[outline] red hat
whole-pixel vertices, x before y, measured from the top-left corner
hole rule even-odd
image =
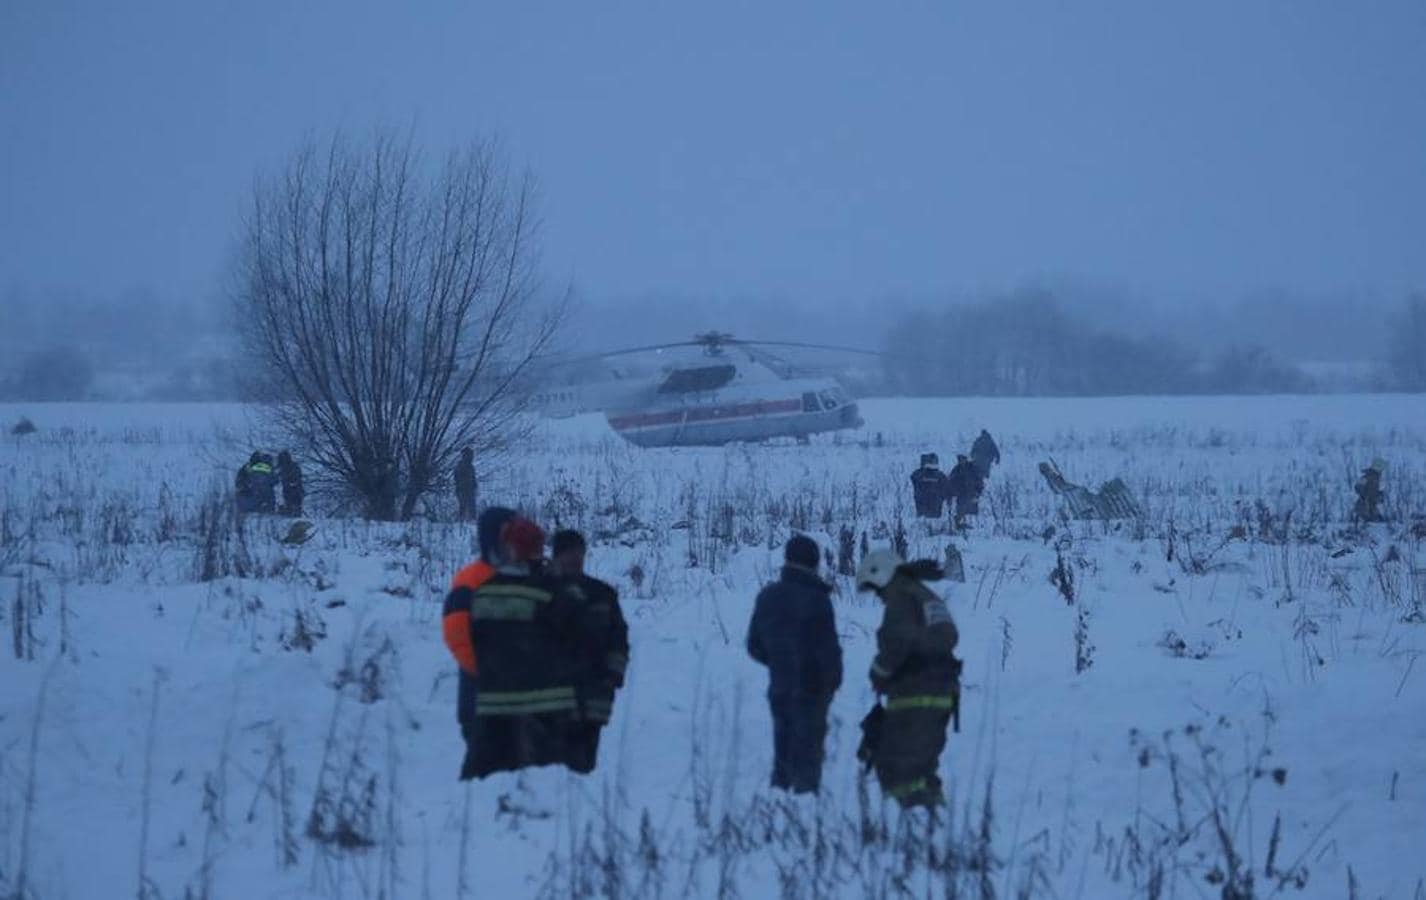
[[[507,548],[513,561],[520,562],[531,562],[542,558],[545,539],[544,531],[534,522],[524,517],[516,517],[503,526],[499,542]]]

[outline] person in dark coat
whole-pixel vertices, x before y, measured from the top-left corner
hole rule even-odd
[[[471,629],[470,604],[475,592],[496,574],[496,566],[502,561],[499,540],[503,527],[517,516],[513,510],[502,507],[492,507],[482,513],[477,524],[478,559],[460,569],[453,578],[450,590],[445,600],[442,617],[442,637],[457,667],[458,688],[457,699],[457,720],[467,747],[466,760],[473,759],[477,692],[477,663]]]
[[[779,580],[765,587],[758,596],[745,643],[750,656],[769,669],[768,697],[773,721],[774,761],[771,786],[797,793],[815,793],[820,786],[828,708],[842,680],[842,653],[836,632],[829,585],[818,576],[819,550],[814,540],[798,534],[788,541],[784,550],[785,563]]]
[[[459,521],[473,521],[476,517],[476,506],[477,484],[473,462],[473,449],[467,446],[462,451],[454,472],[454,483],[458,509],[457,517]]]
[[[275,509],[275,499],[274,494],[276,482],[271,456],[261,451],[254,451],[249,460],[238,472],[235,481],[235,497],[238,513],[273,513]]]
[[[595,769],[601,732],[611,720],[616,691],[623,686],[629,658],[628,626],[620,608],[618,594],[614,586],[585,574],[587,543],[579,531],[565,530],[556,533],[552,539],[549,575],[581,599],[583,614],[582,632],[590,639],[579,655],[580,675],[576,686],[579,700],[578,720],[570,739],[568,765],[574,772],[587,773]]]
[[[970,457],[982,480],[988,479],[992,466],[1000,462],[1000,453],[997,445],[987,430],[983,429],[974,441],[970,453]]]
[[[276,469],[282,492],[282,505],[279,511],[285,516],[302,517],[305,495],[301,470],[289,451],[285,450],[278,455]]]
[[[255,511],[255,497],[253,492],[251,468],[258,459],[259,454],[255,452],[246,463],[239,468],[235,477],[234,496],[236,508],[239,515]]]
[[[913,489],[913,497],[917,516],[924,518],[939,518],[943,515],[944,505],[949,498],[947,476],[940,470],[937,453],[922,453],[920,467],[911,474],[910,478]]]
[[[1363,470],[1361,476],[1354,487],[1357,498],[1354,508],[1354,519],[1359,523],[1372,523],[1386,521],[1380,509],[1385,498],[1382,489],[1381,481],[1385,466],[1385,461],[1376,458],[1370,466]]]
[[[877,632],[877,652],[869,674],[873,689],[886,700],[871,758],[884,794],[897,800],[903,807],[939,805],[943,801],[941,780],[938,775],[939,758],[945,746],[947,729],[959,705],[960,662],[954,655],[959,633],[944,601],[924,583],[942,578],[941,570],[930,560],[905,564],[894,549],[874,549],[863,560],[856,576],[858,590],[874,590],[885,605],[883,620]]]
[[[469,595],[470,630],[477,669],[474,719],[467,741],[468,750],[461,779],[484,778],[493,773],[569,762],[569,739],[578,721],[578,682],[581,676],[580,654],[590,640],[583,630],[584,605],[577,596],[540,571],[545,534],[532,521],[516,516],[501,529],[499,560],[493,575]]]
[[[966,516],[978,514],[979,497],[984,487],[984,481],[976,467],[965,454],[960,454],[947,480],[947,489],[954,506],[955,525],[957,529],[964,528]]]

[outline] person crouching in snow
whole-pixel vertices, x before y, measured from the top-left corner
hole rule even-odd
[[[261,451],[254,451],[245,465],[239,469],[235,479],[235,498],[238,513],[272,514],[275,509],[274,491],[277,484],[271,456]]]
[[[954,654],[959,634],[944,601],[924,583],[943,578],[940,568],[928,560],[906,564],[893,549],[875,549],[864,558],[855,577],[858,590],[873,590],[885,605],[883,619],[877,633],[877,652],[869,676],[875,692],[886,697],[879,739],[871,758],[884,794],[895,799],[905,808],[916,806],[934,807],[944,801],[938,771],[939,758],[946,742],[946,732],[959,701],[959,676],[961,664]]]
[[[797,534],[784,547],[784,566],[779,580],[763,588],[756,601],[745,644],[751,658],[769,668],[768,698],[773,722],[774,759],[771,786],[797,793],[815,793],[820,785],[829,705],[842,680],[842,659],[830,597],[831,587],[818,576],[819,550],[814,540]]]

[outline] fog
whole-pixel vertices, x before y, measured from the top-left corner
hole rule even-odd
[[[116,5],[16,0],[0,6],[0,284],[7,391],[33,395],[21,369],[81,357],[95,368],[89,396],[224,395],[234,365],[226,281],[254,179],[313,137],[395,127],[436,156],[470,136],[497,135],[508,157],[539,179],[543,281],[577,301],[562,344],[586,352],[722,329],[746,337],[821,341],[890,350],[906,321],[1028,292],[1048,294],[1084,331],[1172,341],[1202,361],[1252,346],[1313,376],[1301,389],[1392,387],[1393,335],[1408,298],[1426,287],[1426,5],[1409,0],[1359,6],[1323,3],[912,4],[891,9],[848,3],[777,7],[747,3],[694,8],[664,5],[277,3]]]

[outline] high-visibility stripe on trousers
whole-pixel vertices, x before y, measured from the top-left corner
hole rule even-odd
[[[912,709],[931,709],[953,711],[956,705],[956,699],[954,695],[912,695],[890,698],[886,703],[886,710],[893,711]]]
[[[590,721],[598,723],[607,723],[612,715],[612,701],[600,698],[586,698],[583,702],[582,709],[584,717]]]
[[[944,747],[951,714],[947,701],[951,698],[942,695],[901,697],[888,700],[879,744],[874,761],[883,792],[903,805],[932,805],[940,802],[941,783],[937,773],[939,758]],[[905,705],[898,707],[892,705],[899,701]]]
[[[928,778],[918,778],[911,781],[887,786],[886,793],[893,798],[900,800],[927,789],[930,785]]]
[[[510,692],[497,692],[477,691],[476,714],[482,716],[528,715],[538,713],[577,710],[578,704],[574,686],[561,686],[541,690]]]

